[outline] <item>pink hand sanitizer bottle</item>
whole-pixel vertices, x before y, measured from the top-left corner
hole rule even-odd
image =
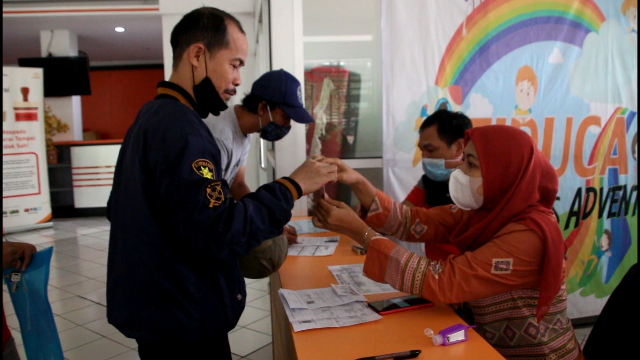
[[[461,324],[456,324],[441,330],[438,334],[434,335],[433,331],[428,328],[424,331],[427,336],[432,338],[434,345],[450,345],[466,341],[467,339],[467,328],[475,328],[475,326],[469,326]]]

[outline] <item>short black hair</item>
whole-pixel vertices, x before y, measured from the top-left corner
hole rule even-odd
[[[193,44],[201,41],[211,56],[221,49],[228,47],[230,43],[227,24],[230,23],[235,24],[244,35],[245,33],[239,21],[229,13],[213,7],[207,7],[203,6],[192,11],[183,16],[181,20],[176,24],[171,33],[170,43],[173,51],[173,69],[176,69],[185,51]]]
[[[423,130],[437,124],[437,131],[439,138],[447,144],[447,146],[451,146],[458,140],[465,137],[464,136],[465,131],[472,128],[471,120],[461,112],[455,112],[445,109],[441,109],[436,111],[425,119],[422,123],[419,130],[420,134]]]
[[[258,107],[261,102],[266,102],[270,109],[273,110],[278,106],[278,103],[270,100],[265,99],[255,94],[250,93],[244,97],[242,101],[242,106],[246,108],[250,112],[254,114],[258,114]]]

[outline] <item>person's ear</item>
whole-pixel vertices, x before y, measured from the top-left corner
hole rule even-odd
[[[188,58],[189,63],[193,66],[196,67],[200,66],[202,64],[201,62],[206,53],[203,44],[199,43],[195,43],[190,46],[186,51]]]
[[[461,139],[456,140],[453,145],[454,145],[454,149],[456,154],[456,157],[460,157],[463,155],[464,145],[464,140],[463,138],[459,138]]]
[[[258,108],[258,113],[260,116],[264,116],[268,110],[267,107],[267,103],[264,101],[263,101],[259,103]]]

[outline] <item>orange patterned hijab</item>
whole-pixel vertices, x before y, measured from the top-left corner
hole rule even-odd
[[[476,147],[483,179],[484,195],[483,205],[463,221],[454,232],[448,242],[426,244],[427,257],[434,259],[443,259],[452,254],[458,254],[477,249],[491,240],[502,228],[511,223],[521,224],[537,232],[542,238],[545,248],[539,285],[540,291],[538,302],[537,317],[538,322],[546,314],[551,303],[561,287],[563,258],[566,250],[563,237],[552,209],[558,189],[558,179],[554,168],[537,148],[529,135],[522,130],[507,125],[495,125],[475,128],[465,131],[465,146],[471,139]]]

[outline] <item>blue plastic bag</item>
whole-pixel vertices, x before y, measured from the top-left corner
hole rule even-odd
[[[10,276],[14,269],[7,269],[2,272],[18,319],[25,352],[28,360],[64,360],[63,353],[52,310],[49,302],[47,289],[49,277],[50,263],[54,247],[49,247],[33,254],[31,262],[22,275],[15,292],[12,291],[13,285]]]

